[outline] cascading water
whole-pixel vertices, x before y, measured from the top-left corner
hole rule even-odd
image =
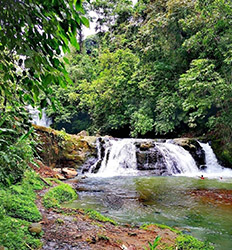
[[[123,140],[111,140],[107,143],[103,160],[102,160],[100,168],[97,174],[99,176],[103,177],[107,177],[121,175],[132,175],[137,173],[136,147],[131,139],[125,139]],[[100,156],[101,158],[101,154],[98,153],[98,157]]]
[[[154,175],[171,175],[180,174],[191,175],[199,171],[197,165],[189,152],[180,146],[174,144],[170,141],[162,142],[155,142],[154,140],[136,139],[109,139],[104,142],[104,154],[102,154],[102,150],[98,142],[98,161],[90,168],[90,173],[97,173],[93,176],[106,177],[125,175],[134,175],[146,173],[138,170],[152,170]],[[150,143],[151,145],[147,148],[142,148],[145,143]]]
[[[223,168],[218,162],[216,157],[209,143],[200,143],[199,141],[200,146],[202,147],[205,152],[206,168],[207,169],[203,172],[202,170],[201,174],[203,174],[208,177],[228,177],[226,178],[232,177],[232,170],[227,168]]]
[[[181,147],[177,145],[173,144],[169,142],[164,142],[166,143],[158,143],[156,144],[157,146],[161,151],[164,158],[164,163],[168,169],[168,173],[173,174],[183,173],[184,174],[189,174],[193,173],[198,172],[198,168],[194,160],[188,151]]]
[[[29,105],[28,107],[27,105],[27,108],[30,114],[32,121],[33,124],[42,126],[47,127],[48,127],[52,124],[52,120],[46,116],[45,109],[42,110],[42,116],[40,120],[39,114],[39,110],[36,109]]]
[[[200,148],[202,148],[205,156],[205,170],[200,170],[191,154],[181,146],[177,145],[171,140],[158,141],[146,139],[102,139],[98,143],[98,161],[90,168],[89,175],[101,177],[123,176],[130,175],[168,175],[177,175],[193,177],[203,175],[210,178],[219,177],[232,177],[232,170],[224,168],[218,163],[215,155],[212,149],[208,143],[203,143],[197,142]]]

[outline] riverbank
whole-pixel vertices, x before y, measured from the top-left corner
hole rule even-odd
[[[146,225],[142,227],[127,225],[117,225],[117,223],[110,219],[93,210],[73,209],[64,208],[57,203],[53,206],[47,206],[44,202],[47,192],[51,193],[55,196],[48,196],[52,201],[56,200],[55,192],[51,192],[56,187],[60,186],[65,187],[70,186],[68,192],[76,193],[71,187],[73,183],[66,184],[54,178],[48,178],[42,177],[29,170],[26,174],[22,182],[9,188],[1,189],[1,201],[2,207],[0,221],[0,230],[1,234],[0,243],[0,249],[12,249],[16,250],[29,249],[43,249],[47,250],[60,249],[97,249],[101,250],[106,249],[122,249],[133,250],[149,248],[149,242],[153,243],[157,236],[161,237],[158,248],[156,249],[190,249],[187,247],[192,246],[198,249],[197,246],[204,246],[204,249],[214,249],[190,236],[185,236],[175,229],[160,225]],[[62,194],[62,187],[58,190]]]

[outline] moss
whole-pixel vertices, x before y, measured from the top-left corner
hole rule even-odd
[[[173,248],[175,249],[177,248],[179,250],[196,250],[194,249],[201,250],[212,250],[215,248],[208,243],[209,242],[204,242],[200,241],[193,237],[188,235],[181,235],[176,238],[176,248]]]
[[[3,246],[9,249],[26,249],[30,248],[33,249],[37,249],[41,247],[41,243],[39,239],[42,235],[32,235],[28,230],[28,225],[33,221],[38,221],[41,219],[41,215],[38,209],[35,204],[36,195],[34,190],[38,190],[43,189],[44,185],[37,174],[33,170],[25,172],[23,180],[19,183],[8,188],[3,187],[0,191],[0,236],[0,246]]]
[[[36,195],[34,190],[42,189],[44,185],[43,184],[36,173],[33,171],[26,171],[24,178],[21,183],[14,185],[7,189],[1,190],[0,195],[0,201],[5,210],[7,215],[16,218],[18,218],[34,222],[38,221],[42,218],[40,213],[38,209],[35,204]]]
[[[118,225],[117,224],[114,220],[109,218],[105,216],[104,216],[98,212],[94,210],[90,209],[89,209],[84,212],[92,219],[102,222],[108,222],[114,225]]]
[[[25,250],[29,248],[28,245],[32,249],[39,249],[42,245],[40,240],[38,239],[42,236],[41,235],[35,236],[37,235],[30,235],[32,234],[28,231],[28,227],[30,223],[28,221],[12,218],[8,216],[3,217],[5,218],[0,219],[0,245],[1,245],[9,249],[20,250]]]
[[[160,224],[145,224],[143,225],[139,228],[146,230],[153,230],[153,228],[154,226],[159,228],[162,229],[167,229],[177,234],[181,234],[181,231],[178,230],[174,228],[170,227],[166,225]]]
[[[223,165],[227,167],[231,167],[232,169],[232,143],[223,144],[220,140],[212,140],[212,147],[218,159],[222,164]]]
[[[75,199],[77,199],[77,195],[75,191],[72,187],[67,184],[62,183],[60,185],[50,189],[44,196],[43,199],[43,203],[46,208],[59,208],[61,203],[65,202],[66,201],[71,201]]]

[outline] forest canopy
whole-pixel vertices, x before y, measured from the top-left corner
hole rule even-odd
[[[134,7],[132,1],[125,0],[115,1],[104,1],[98,0],[85,7],[96,11],[96,35],[84,39],[85,49],[81,54],[72,52],[68,57],[70,62],[68,70],[74,84],[70,87],[67,92],[56,86],[53,92],[61,102],[61,108],[54,112],[50,108],[49,113],[55,120],[54,126],[60,128],[65,127],[70,132],[75,133],[79,131],[79,126],[88,130],[93,133],[110,134],[118,136],[155,136],[168,135],[175,136],[187,133],[192,133],[197,135],[212,132],[226,141],[231,139],[232,109],[232,78],[232,27],[232,1],[217,0],[199,1],[166,0],[138,1]],[[68,123],[72,124],[71,129]]]

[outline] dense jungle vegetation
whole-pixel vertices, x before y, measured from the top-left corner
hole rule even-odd
[[[76,52],[72,51],[63,61],[68,62],[67,69],[74,84],[64,89],[54,85],[52,95],[59,102],[55,111],[49,107],[48,112],[54,120],[54,127],[60,129],[65,128],[67,132],[76,133],[84,129],[94,134],[109,134],[119,137],[174,137],[186,135],[198,136],[205,135],[216,141],[214,147],[218,149],[220,157],[229,165],[232,159],[231,151],[232,125],[232,70],[231,66],[232,60],[232,5],[230,1],[195,1],[171,0],[139,1],[133,6],[132,1],[122,0],[118,1],[93,1],[92,5],[86,7],[88,11],[93,10],[97,13],[96,24],[96,35],[88,37],[83,41],[83,37],[79,36],[80,51]]]
[[[76,133],[84,129],[93,134],[109,134],[120,137],[125,136],[142,137],[194,135],[195,136],[207,135],[216,140],[221,150],[222,156],[227,162],[231,162],[232,114],[232,24],[232,5],[230,1],[220,0],[194,1],[173,0],[139,1],[134,5],[130,0],[84,2],[82,6],[80,1],[68,2],[64,1],[40,2],[32,2],[28,0],[24,3],[11,1],[2,1],[0,40],[1,63],[0,68],[1,90],[0,105],[1,110],[0,133],[1,140],[0,149],[1,174],[0,178],[3,183],[14,183],[19,179],[33,155],[32,131],[25,106],[29,104],[40,108],[47,107],[47,111],[54,121],[53,127],[60,129],[65,128],[67,132]],[[86,13],[95,12],[96,34],[83,39],[83,27],[89,25]]]
[[[22,1],[0,0],[0,154],[0,228],[4,229],[5,237],[9,237],[13,243],[27,250],[26,244],[37,248],[40,243],[27,232],[23,225],[27,225],[28,221],[37,221],[42,218],[33,202],[35,198],[33,190],[42,189],[40,179],[25,171],[36,154],[36,146],[35,137],[26,106],[31,105],[41,109],[46,107],[48,115],[54,119],[53,127],[60,129],[65,128],[68,133],[76,133],[84,129],[93,134],[109,134],[120,137],[125,136],[137,137],[180,136],[184,135],[197,136],[205,135],[215,140],[222,157],[228,164],[232,164],[232,26],[232,4],[230,0],[138,0],[134,6],[131,0],[97,0],[83,2],[79,0],[26,0]],[[96,34],[84,39],[83,26],[89,26],[89,11],[95,11]],[[14,212],[22,207],[27,192],[29,210]],[[9,249],[14,249],[15,245],[10,245]],[[23,190],[20,185],[26,185]],[[25,242],[20,241],[25,236]]]

